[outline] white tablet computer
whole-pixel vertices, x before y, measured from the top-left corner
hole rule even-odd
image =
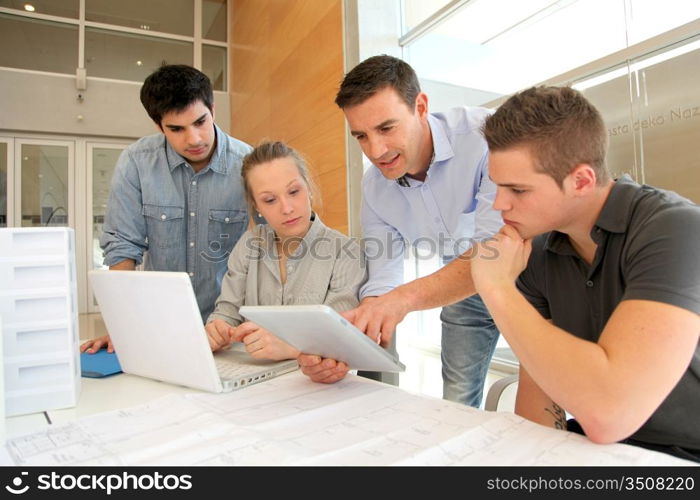
[[[286,306],[242,306],[239,311],[242,316],[259,325],[306,354],[314,354],[344,362],[352,369],[371,371],[400,372],[405,370],[405,366],[391,354],[379,346],[330,307],[325,305],[290,305]]]

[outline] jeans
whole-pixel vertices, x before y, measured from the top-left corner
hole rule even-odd
[[[486,307],[477,294],[461,301],[443,308],[440,317],[442,321],[442,350],[441,354],[443,386],[443,398],[478,408],[482,401],[484,385],[489,365],[497,344],[499,333]]]

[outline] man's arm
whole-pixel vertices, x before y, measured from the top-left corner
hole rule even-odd
[[[410,312],[444,306],[457,302],[475,293],[475,289],[471,277],[471,251],[467,251],[444,267],[432,274],[397,287],[389,293],[376,297],[366,297],[356,309],[344,313],[345,317],[374,340],[380,339],[381,345],[385,346],[389,345],[397,324]]]
[[[130,259],[125,259],[109,267],[110,270],[125,270],[132,271],[136,269],[136,264],[134,260]]]
[[[140,264],[144,253],[148,248],[146,241],[147,232],[143,212],[143,202],[140,181],[136,164],[131,160],[129,147],[120,154],[111,183],[109,196],[100,243],[104,256],[104,263],[111,268],[125,260],[132,260],[136,265]]]
[[[127,149],[120,154],[111,184],[107,211],[100,244],[104,254],[104,259],[110,270],[135,270],[146,247],[145,240],[145,226],[141,212],[142,205],[140,187],[137,183],[129,179],[128,174],[135,171]],[[115,350],[108,334],[85,342],[80,347],[81,352],[95,353],[105,346],[110,353]]]
[[[515,413],[531,421],[550,427],[563,430],[566,430],[566,412],[558,405],[535,383],[521,364],[519,371],[519,376],[515,407]]]
[[[362,223],[369,270],[369,280],[361,292],[362,302],[358,308],[344,313],[345,317],[374,340],[380,340],[383,346],[389,346],[397,324],[402,320],[408,312],[444,306],[457,302],[475,293],[471,277],[470,260],[473,256],[473,250],[469,250],[433,274],[399,286],[403,276],[403,250],[397,257],[397,248],[388,242],[400,239],[398,232],[381,220],[381,216],[368,205],[366,193],[363,189]],[[500,214],[492,209],[491,204],[496,188],[488,177],[485,153],[479,168],[485,172],[479,189],[477,211],[477,224],[484,234],[492,234],[502,224]],[[374,251],[373,244],[379,244],[379,251]],[[386,238],[390,233],[394,239]]]
[[[577,418],[590,440],[602,443],[620,441],[635,432],[659,406],[684,374],[696,349],[700,330],[700,315],[676,306],[648,300],[626,300],[620,303],[609,319],[597,343],[583,340],[551,324],[541,316],[516,288],[515,279],[525,266],[529,253],[528,244],[522,241],[512,227],[497,235],[494,245],[500,254],[498,259],[477,259],[472,262],[476,287],[500,330],[531,377],[545,394]]]

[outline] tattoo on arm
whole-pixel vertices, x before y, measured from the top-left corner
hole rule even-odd
[[[551,408],[544,408],[544,412],[545,411],[551,414],[554,420],[553,423],[555,428],[561,430],[567,430],[566,417],[566,413],[560,406],[553,402]]]

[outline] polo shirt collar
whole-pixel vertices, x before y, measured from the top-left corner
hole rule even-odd
[[[633,201],[639,190],[639,185],[626,174],[617,179],[606,200],[595,224],[592,229],[591,236],[598,243],[597,228],[610,233],[624,233],[627,229],[633,207]],[[544,248],[560,255],[578,255],[571,245],[567,235],[557,231],[552,231],[547,235]]]
[[[638,194],[640,186],[625,174],[615,182],[596,222],[595,226],[607,231],[617,233],[624,233],[627,229],[633,207],[633,201]]]
[[[216,147],[208,165],[200,173],[210,169],[218,173],[227,174],[228,166],[224,160],[225,156],[225,149],[227,145],[224,135],[220,128],[214,123]],[[177,153],[164,136],[166,151],[166,156],[168,165],[171,172],[178,167],[187,164],[186,159]]]

